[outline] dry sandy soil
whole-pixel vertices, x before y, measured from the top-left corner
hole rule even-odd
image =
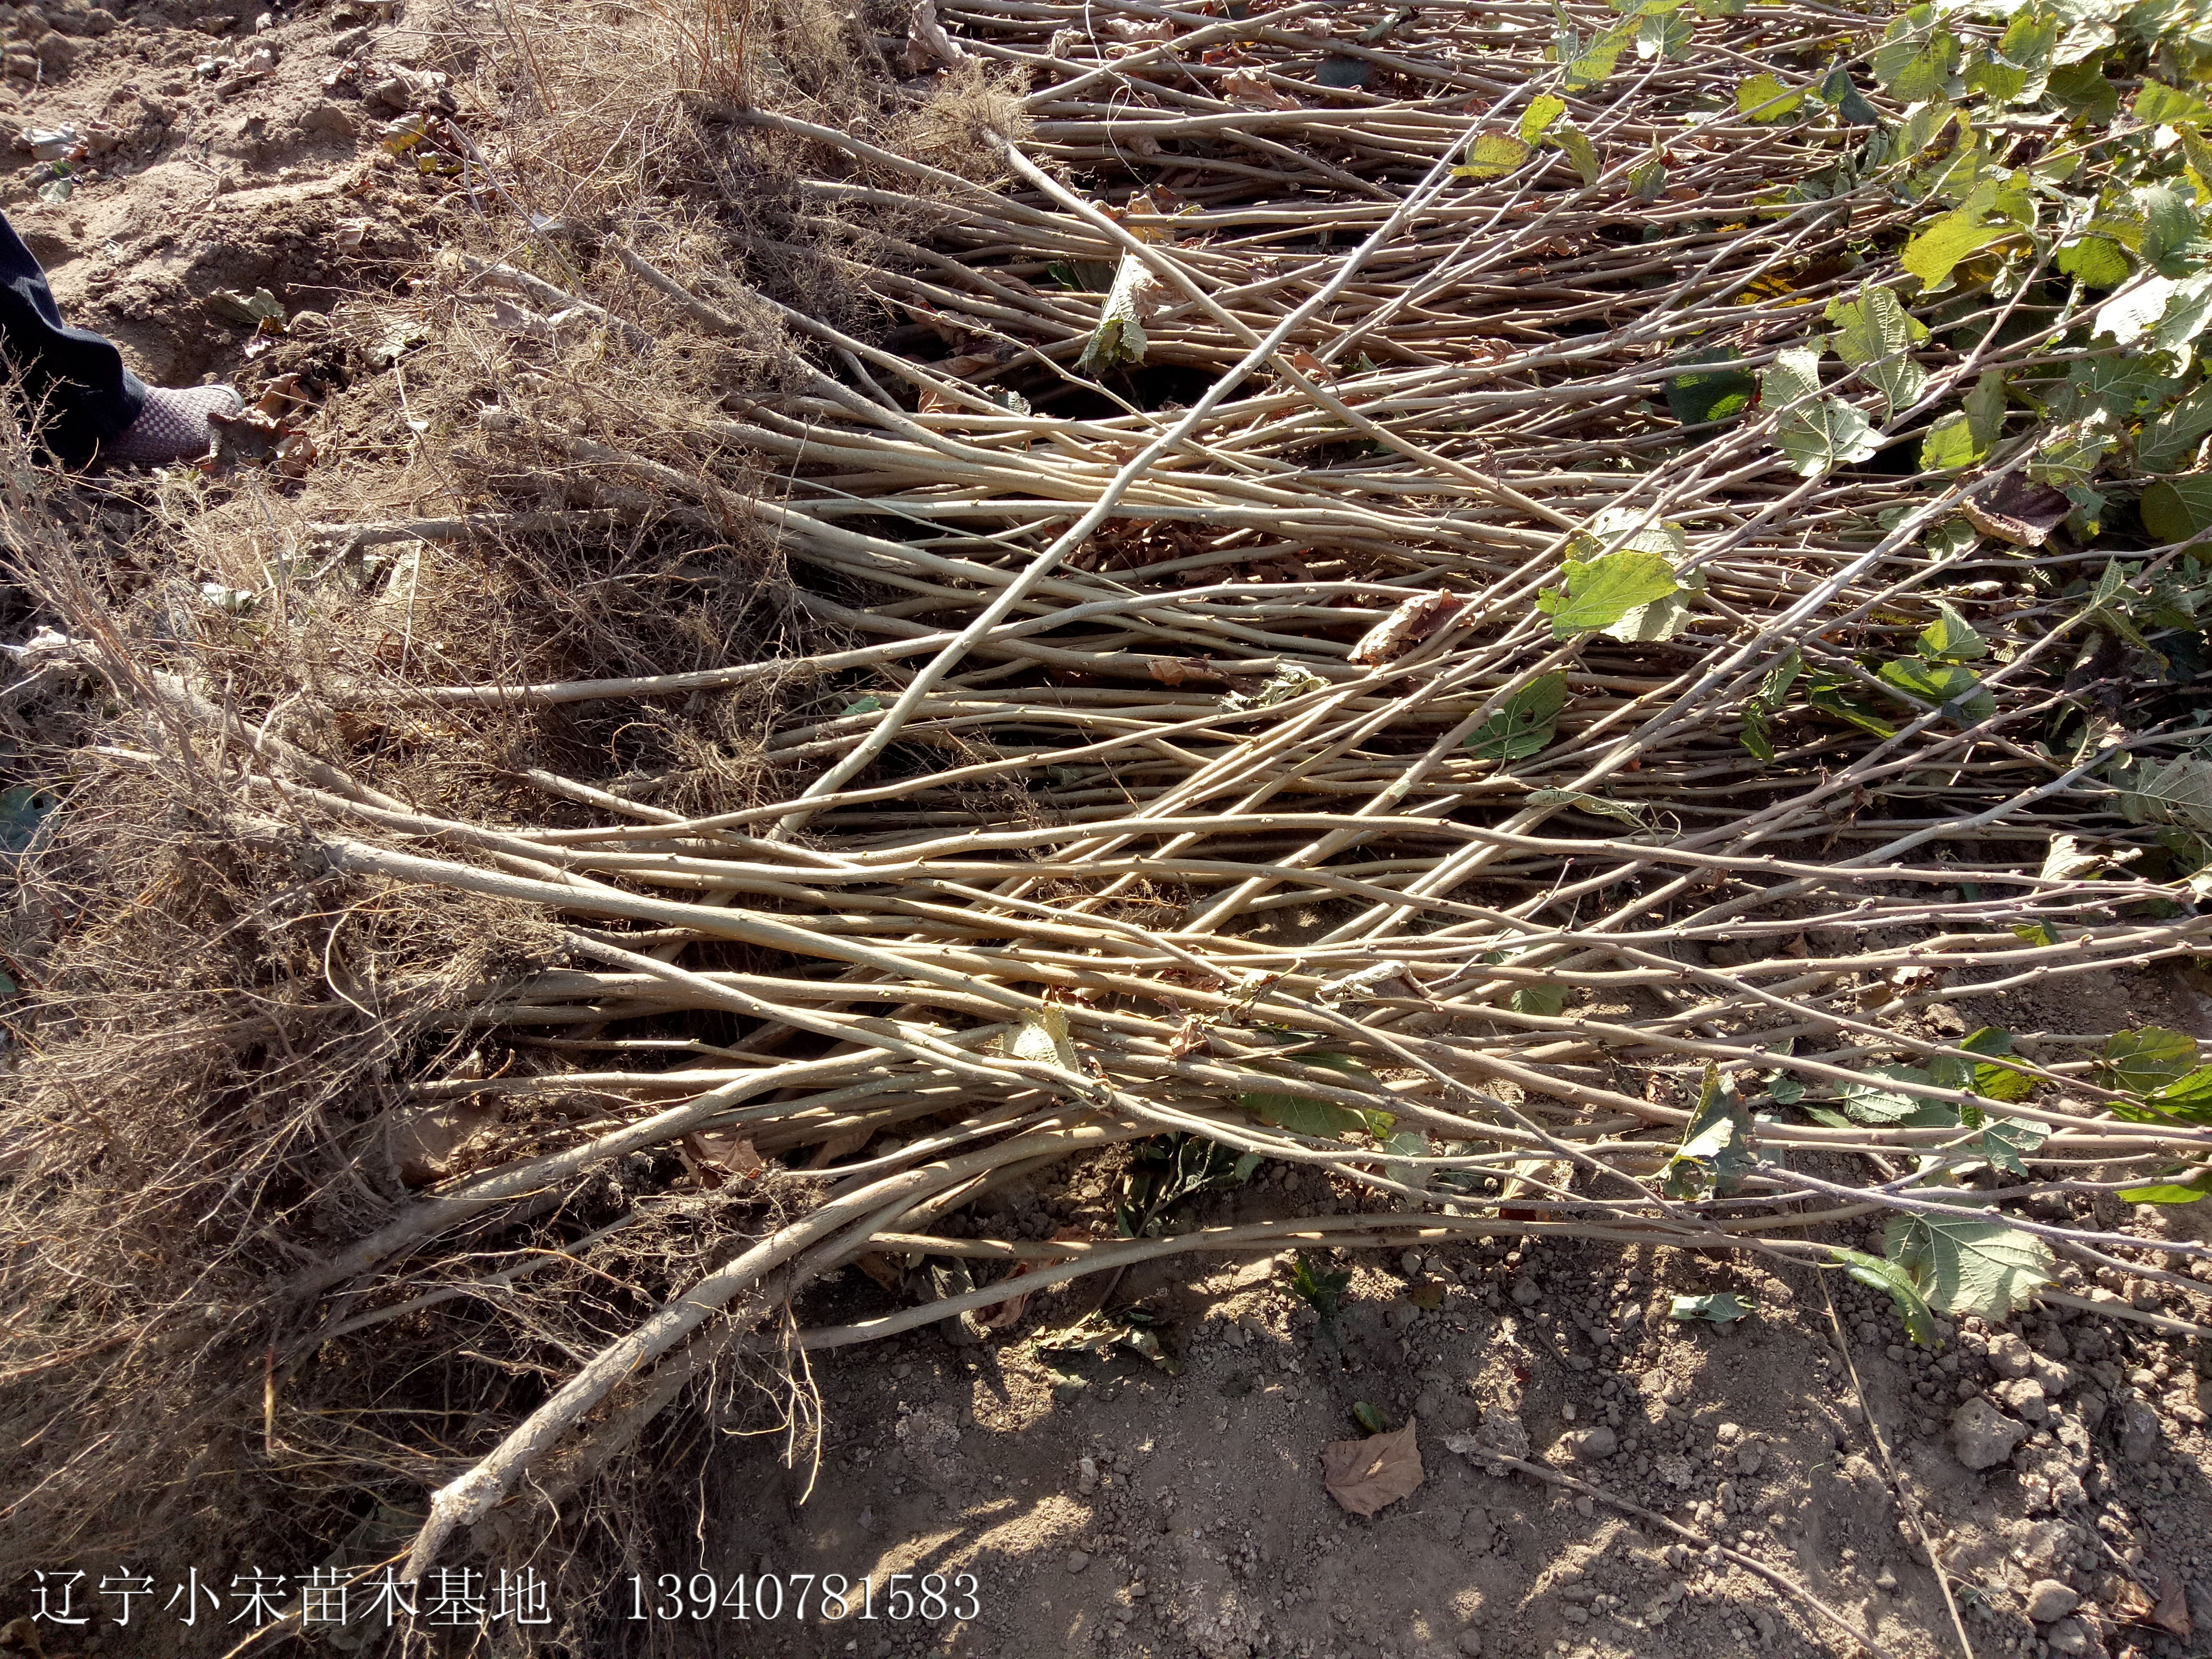
[[[565,1608],[590,1652],[1091,1654],[1385,1659],[1853,1652],[1808,1595],[1902,1655],[1976,1654],[2174,1655],[2212,1650],[2212,1484],[2202,1349],[2144,1323],[2057,1306],[1997,1332],[1970,1321],[1936,1352],[1906,1348],[1887,1304],[1844,1281],[1727,1260],[1507,1241],[1360,1258],[1332,1326],[1291,1292],[1287,1255],[1202,1268],[1176,1265],[1038,1297],[1009,1331],[939,1330],[823,1356],[816,1371],[824,1427],[819,1466],[781,1467],[781,1443],[732,1438],[712,1458],[689,1559],[639,1564],[647,1574],[972,1574],[972,1616],[923,1622],[631,1623],[620,1583],[599,1609]],[[0,106],[17,130],[75,125],[93,148],[65,197],[26,155],[4,187],[7,213],[46,261],[67,313],[118,337],[149,379],[239,378],[252,389],[282,368],[334,363],[317,430],[328,461],[388,438],[392,391],[363,342],[315,333],[249,362],[246,329],[207,310],[212,292],[269,288],[290,312],[331,314],[425,270],[466,199],[450,180],[419,180],[378,151],[376,134],[413,96],[403,74],[436,59],[432,28],[381,0],[273,9],[244,0],[158,0],[98,10],[0,6],[10,41]],[[2095,1032],[2154,1020],[2212,1039],[2212,1005],[2182,977],[2142,975],[2045,1009],[2021,999],[1983,1015],[2016,1031]],[[1356,1404],[1416,1431],[1425,1474],[1419,1489],[1368,1519],[1346,1514],[1322,1489],[1322,1449],[1357,1435]],[[1048,1357],[1032,1340],[1097,1304],[1154,1313],[1176,1370],[1130,1353]],[[1795,1592],[1607,1502],[1447,1449],[1476,1431],[1778,1570]],[[1073,1188],[1000,1195],[1031,1237],[1066,1226],[1110,1227],[1114,1166],[1097,1164]],[[1249,1188],[1185,1204],[1176,1226],[1351,1205],[1265,1172]],[[1985,1470],[1961,1463],[1954,1420],[1983,1421],[1992,1401],[2022,1437]],[[803,1312],[809,1322],[862,1317],[893,1305],[891,1294],[855,1271]],[[1755,1304],[1732,1328],[1670,1321],[1670,1297],[1728,1290]],[[2212,1308],[2138,1285],[2073,1283],[2070,1292],[2200,1319]],[[2187,1211],[2140,1219],[2108,1203],[2105,1224],[2204,1229]],[[169,1632],[165,1652],[218,1652],[234,1635]],[[73,1645],[82,1655],[133,1651],[112,1632]],[[1957,1626],[1921,1538],[1923,1528],[1948,1574]]]

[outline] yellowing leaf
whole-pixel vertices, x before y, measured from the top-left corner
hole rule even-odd
[[[1771,73],[1760,73],[1739,84],[1735,96],[1738,112],[1754,121],[1770,122],[1784,118],[1801,106],[1806,94],[1802,88],[1791,91]]]
[[[1526,161],[1532,149],[1529,144],[1512,137],[1487,133],[1478,136],[1469,148],[1468,161],[1451,169],[1455,177],[1485,179],[1499,177],[1514,171]]]

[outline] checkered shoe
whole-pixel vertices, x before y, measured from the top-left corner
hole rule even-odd
[[[122,434],[101,446],[99,459],[111,465],[160,465],[199,458],[210,451],[216,436],[210,416],[237,414],[244,406],[240,394],[228,386],[204,386],[179,389],[149,388],[139,417]]]

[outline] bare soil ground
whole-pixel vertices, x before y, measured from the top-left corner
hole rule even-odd
[[[2064,1308],[2002,1332],[1971,1322],[1936,1352],[1903,1347],[1887,1302],[1841,1281],[1794,1269],[1778,1276],[1734,1261],[1507,1240],[1359,1258],[1332,1328],[1289,1291],[1289,1257],[1131,1273],[1110,1294],[1158,1315],[1176,1370],[1127,1353],[1054,1361],[1028,1340],[1097,1302],[1097,1284],[1037,1297],[1012,1331],[935,1330],[817,1357],[823,1458],[786,1469],[780,1442],[730,1439],[707,1460],[685,1559],[637,1563],[643,1574],[973,1574],[973,1615],[931,1624],[755,1623],[739,1632],[628,1621],[622,1583],[596,1608],[567,1608],[580,1653],[648,1652],[675,1646],[750,1655],[1091,1654],[1358,1659],[1850,1653],[1855,1644],[1798,1597],[1607,1503],[1446,1449],[1477,1431],[1776,1567],[1901,1656],[1952,1654],[1962,1643],[1922,1536],[1942,1560],[1964,1635],[1978,1654],[2175,1656],[2212,1648],[2212,1472],[2203,1389],[2212,1355],[2143,1323]],[[0,8],[13,71],[0,106],[20,131],[75,125],[93,144],[64,193],[27,155],[4,186],[6,212],[48,265],[65,313],[116,337],[150,380],[237,378],[251,392],[278,373],[314,370],[325,477],[405,441],[404,376],[348,318],[428,271],[468,206],[450,179],[419,180],[377,149],[386,82],[441,61],[444,12],[353,0],[266,11],[249,0]],[[1356,1404],[1417,1428],[1425,1476],[1417,1492],[1365,1520],[1346,1514],[1322,1491],[1321,1449],[1354,1433]],[[2157,1022],[2212,1039],[2208,999],[2186,978],[2141,975],[2046,1008],[1989,1009],[2017,1033]],[[996,1200],[1036,1238],[1066,1224],[1110,1230],[1111,1164],[1066,1190],[1006,1189]],[[210,294],[267,288],[296,318],[293,340],[249,359],[246,331],[208,310]],[[1288,1174],[1177,1212],[1197,1224],[1327,1207]],[[1953,1418],[1989,1397],[2025,1431],[2015,1451],[1978,1472],[1957,1456]],[[155,1650],[112,1628],[63,1638],[17,1629],[12,1640],[91,1659]],[[1727,1290],[1756,1308],[1731,1328],[1669,1320],[1670,1297]],[[811,1313],[842,1321],[885,1310],[889,1293],[850,1271]],[[2136,1285],[2073,1284],[2072,1291],[2201,1320],[2212,1307]],[[221,1652],[235,1633],[162,1627],[149,1638],[170,1654]],[[2106,1224],[2204,1229],[2197,1206],[2142,1219],[2108,1202]],[[194,1537],[176,1538],[170,1554],[228,1574]],[[8,1587],[9,1617],[30,1606],[23,1583]]]

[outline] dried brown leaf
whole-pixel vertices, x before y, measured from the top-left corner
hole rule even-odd
[[[2033,548],[2043,547],[2051,532],[2064,521],[2073,508],[2070,500],[2059,490],[2014,474],[1963,499],[1960,510],[1975,529],[2014,545]]]
[[[1348,1512],[1365,1517],[1416,1491],[1423,1482],[1424,1472],[1416,1440],[1418,1420],[1411,1419],[1401,1431],[1325,1445],[1322,1455],[1324,1485],[1330,1496]]]
[[[1448,626],[1468,601],[1447,590],[1413,597],[1405,601],[1362,637],[1350,653],[1352,662],[1372,665],[1390,662]]]
[[[700,1131],[685,1137],[685,1146],[699,1162],[718,1170],[750,1178],[757,1176],[767,1166],[750,1139],[723,1131]]]

